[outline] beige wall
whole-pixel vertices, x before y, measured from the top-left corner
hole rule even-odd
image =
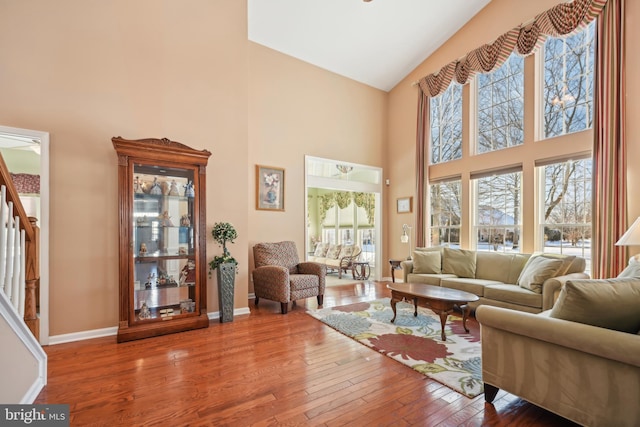
[[[166,137],[213,153],[207,171],[207,217],[208,259],[219,251],[209,236],[209,230],[215,221],[231,221],[237,225],[240,237],[232,249],[242,265],[247,266],[246,247],[248,241],[247,110],[247,79],[246,2],[233,0],[195,0],[187,2],[148,0],[135,1],[35,0],[27,2],[0,0],[0,31],[1,71],[0,86],[0,123],[9,126],[47,131],[51,137],[50,292],[50,336],[116,326],[118,318],[118,252],[117,159],[110,138],[119,135],[128,138]],[[247,307],[247,271],[241,270],[235,306]],[[208,311],[218,310],[215,279],[209,279]]]
[[[295,241],[301,258],[305,247],[305,173],[304,156],[307,155],[383,167],[383,159],[386,130],[386,93],[329,72],[257,44],[249,42],[249,189],[248,195],[249,213],[249,252],[255,242],[290,240]],[[285,212],[255,210],[255,163],[285,168]]]
[[[561,2],[556,0],[543,0],[536,2],[514,2],[510,0],[493,0],[479,14],[413,71],[389,93],[389,142],[387,146],[389,161],[388,173],[392,183],[388,196],[386,229],[388,234],[388,253],[391,257],[402,258],[407,251],[406,245],[401,243],[399,237],[403,223],[412,223],[416,220],[414,214],[396,215],[393,199],[415,194],[415,142],[417,89],[412,83],[429,74],[435,72],[448,63],[485,43],[489,43],[505,32],[534,17],[539,13]],[[627,51],[627,118],[631,118],[627,123],[628,151],[628,159],[640,159],[640,140],[634,136],[640,134],[640,123],[632,118],[640,115],[640,84],[632,77],[638,74],[640,66],[639,50],[629,43]],[[626,32],[627,40],[631,41],[638,40],[640,36],[638,25],[632,26],[632,22],[638,22],[640,11],[640,2],[627,1],[626,19],[627,23]],[[637,162],[629,161],[628,185],[629,194],[633,194],[634,185],[640,177],[640,167]],[[631,222],[640,215],[640,202],[637,198],[629,197],[629,217]],[[530,215],[524,219],[531,223],[534,218]],[[552,154],[555,148],[549,146],[545,148]],[[527,66],[533,66],[533,61],[528,60]],[[631,248],[633,253],[637,253],[639,248]],[[477,159],[461,161],[482,161]],[[509,154],[505,151],[503,157]]]

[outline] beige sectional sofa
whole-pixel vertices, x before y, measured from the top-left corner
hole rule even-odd
[[[337,270],[339,278],[341,278],[343,272],[347,272],[347,270],[351,269],[353,261],[357,260],[361,253],[361,248],[356,245],[345,245],[337,244],[319,243],[316,247],[313,255],[308,256],[308,261],[315,262],[326,265],[328,272]]]
[[[413,259],[401,262],[405,283],[423,283],[471,292],[479,297],[479,301],[469,304],[474,309],[479,305],[484,304],[533,313],[539,313],[551,308],[558,296],[563,285],[567,280],[590,278],[584,273],[586,261],[580,257],[543,254],[532,254],[508,253],[473,251],[440,247],[416,248],[413,254]]]
[[[640,309],[640,278],[619,277],[618,279],[588,280],[567,280],[553,309],[539,314],[533,314],[484,305],[477,308],[475,317],[481,325],[482,373],[486,401],[491,403],[500,388],[532,403],[582,425],[595,427],[600,426],[632,427],[640,426]]]

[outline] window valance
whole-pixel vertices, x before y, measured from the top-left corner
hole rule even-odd
[[[513,51],[525,56],[531,54],[537,46],[541,45],[548,36],[556,37],[571,34],[576,28],[586,26],[599,15],[607,0],[574,0],[573,2],[560,4],[536,16],[533,21],[515,28],[497,38],[493,43],[484,45],[470,52],[462,58],[451,62],[438,71],[420,79],[418,83],[421,91],[432,97],[439,95],[447,89],[454,77],[457,83],[464,85],[476,73],[490,72],[500,67]]]

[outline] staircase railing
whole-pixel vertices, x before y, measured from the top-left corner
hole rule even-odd
[[[2,156],[0,156],[0,288],[24,321],[37,340],[39,339],[38,296],[39,278],[39,228],[36,224],[37,219],[27,216],[9,172]]]

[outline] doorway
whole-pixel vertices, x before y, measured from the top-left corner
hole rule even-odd
[[[305,254],[312,254],[318,242],[333,244],[355,244],[362,250],[359,260],[368,262],[371,270],[370,280],[379,280],[381,273],[382,246],[381,217],[382,169],[377,167],[309,156],[305,156],[305,188],[307,201],[305,209],[307,224],[305,234]]]
[[[32,216],[38,219],[37,225],[40,229],[40,274],[39,301],[40,335],[39,340],[41,345],[47,345],[49,341],[49,213],[49,134],[46,132],[2,126],[0,126],[0,151],[10,172],[28,177],[37,177],[39,181],[39,190],[19,190],[21,201],[28,216]]]

